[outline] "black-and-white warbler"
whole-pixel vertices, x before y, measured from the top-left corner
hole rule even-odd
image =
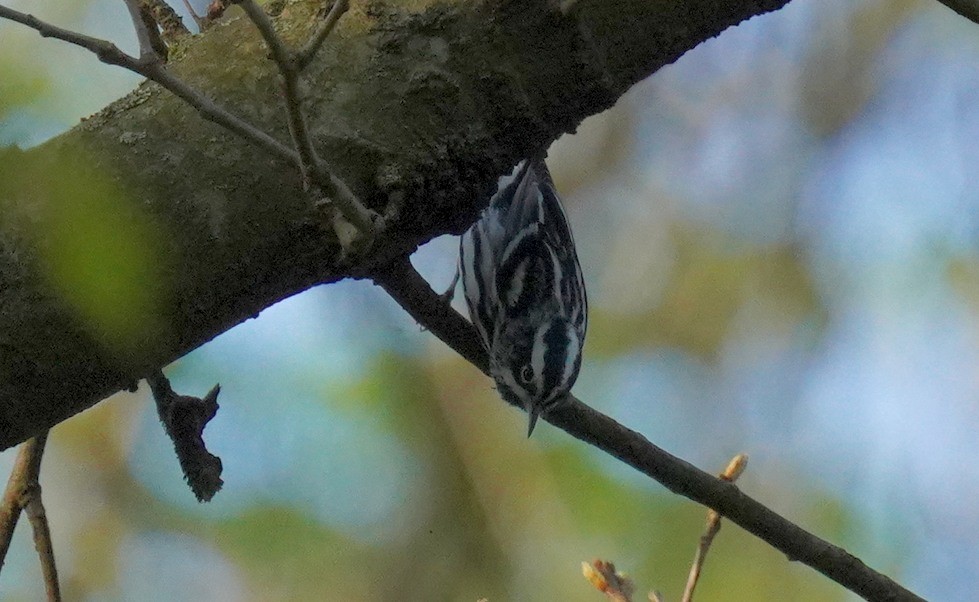
[[[543,160],[525,160],[518,164],[511,174],[500,178],[496,192],[479,220],[462,236],[460,244],[460,271],[470,316],[489,354],[490,372],[502,397],[510,403],[524,407],[529,415],[528,437],[532,432],[538,417],[563,400],[578,376],[587,326],[587,301],[585,288],[571,230],[548,170]]]

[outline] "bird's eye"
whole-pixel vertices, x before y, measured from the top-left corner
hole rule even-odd
[[[529,384],[533,381],[534,377],[534,372],[532,367],[529,363],[522,366],[519,371],[519,375],[520,381],[524,384]]]

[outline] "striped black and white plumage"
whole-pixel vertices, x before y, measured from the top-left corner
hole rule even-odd
[[[511,174],[500,178],[497,190],[481,217],[462,237],[460,245],[460,270],[470,315],[489,354],[491,374],[502,397],[510,403],[524,407],[529,415],[529,436],[538,417],[563,400],[577,378],[587,326],[587,298],[571,230],[547,168],[541,159],[519,163]]]

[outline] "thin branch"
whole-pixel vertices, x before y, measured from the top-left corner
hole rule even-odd
[[[22,24],[37,31],[43,37],[49,37],[59,39],[81,47],[94,53],[102,62],[123,67],[135,71],[139,60],[123,52],[110,42],[58,27],[40,20],[32,15],[23,13],[0,5],[0,17]]]
[[[157,28],[158,33],[162,35],[162,41],[172,42],[182,37],[191,34],[189,30],[183,23],[182,19],[172,7],[164,0],[140,0],[141,7],[152,19]]]
[[[937,0],[961,16],[975,23],[979,24],[979,0]]]
[[[13,535],[22,510],[19,502],[22,488],[23,475],[26,471],[26,460],[25,449],[34,442],[33,438],[23,444],[19,452],[0,503],[0,567],[1,569],[12,541]]]
[[[375,212],[365,207],[361,201],[346,184],[343,180],[332,173],[323,161],[317,159],[313,166],[314,170],[314,180],[338,207],[343,215],[356,227],[359,232],[372,236],[376,229],[376,224],[381,220]]]
[[[270,51],[273,60],[277,66],[283,81],[284,96],[289,128],[296,149],[299,155],[301,174],[304,182],[308,182],[313,166],[317,160],[302,110],[302,101],[298,84],[298,70],[286,46],[275,30],[272,21],[262,8],[256,4],[254,0],[240,0],[239,4],[258,30]]]
[[[32,526],[34,543],[39,556],[48,601],[57,601],[61,600],[60,588],[53,547],[51,531],[42,500],[40,484],[36,478],[40,475],[36,475],[31,484],[33,490],[26,494],[27,499],[24,509]],[[37,470],[40,471],[40,463],[47,434],[46,432],[35,438],[37,449],[35,454],[37,459]]]
[[[298,166],[300,158],[296,152],[259,129],[216,104],[205,95],[174,76],[157,60],[144,61],[123,52],[112,43],[52,25],[27,14],[0,5],[0,17],[20,23],[36,30],[41,36],[59,39],[92,51],[104,63],[120,66],[152,80],[183,100],[207,119],[276,156]]]
[[[374,281],[381,287],[422,326],[447,344],[467,361],[479,369],[485,374],[489,374],[487,353],[471,324],[442,299],[416,271],[407,258],[403,258],[388,265],[374,276]]]
[[[298,69],[302,70],[312,61],[325,40],[333,30],[339,21],[341,17],[349,8],[349,0],[336,0],[323,21],[304,46],[295,54],[294,59]]]
[[[283,74],[294,73],[298,71],[293,62],[289,50],[277,33],[269,15],[253,0],[238,0],[237,2],[259,31],[270,50],[273,60]]]
[[[155,47],[149,24],[145,21],[148,14],[141,5],[140,0],[123,0],[126,5],[128,11],[136,33],[140,52],[139,62],[145,64],[162,61],[163,54]]]
[[[301,174],[304,184],[311,180],[323,190],[336,204],[342,213],[360,232],[372,235],[375,230],[376,214],[366,208],[341,179],[337,178],[316,152],[310,137],[306,119],[302,109],[302,99],[299,87],[299,78],[302,68],[275,30],[274,25],[265,11],[253,0],[239,0],[239,4],[257,28],[270,51],[273,61],[277,66],[283,81],[284,101],[289,129],[298,155]],[[337,12],[336,20],[344,13],[335,6],[332,12]]]
[[[0,504],[0,565],[1,567],[8,551],[16,525],[23,507],[23,495],[29,481],[36,480],[40,470],[40,464],[46,437],[46,432],[25,442],[19,450]]]
[[[45,587],[47,599],[53,602],[61,601],[61,597],[50,529],[43,504],[39,477],[41,465],[47,437],[47,430],[24,443],[19,451],[0,504],[0,568],[2,566],[12,540],[14,531],[22,511],[26,513],[32,527],[35,547],[39,555]]]
[[[889,578],[868,567],[858,558],[796,525],[742,492],[732,483],[714,477],[649,442],[646,438],[570,396],[565,404],[543,416],[545,420],[569,434],[606,452],[654,479],[670,490],[714,510],[787,555],[788,559],[799,561],[815,569],[846,588],[869,600],[918,601],[922,599]],[[414,269],[406,257],[377,272],[372,278],[421,325],[433,333],[484,373],[488,372],[488,358],[475,330],[464,318],[442,302],[441,298]]]
[[[199,112],[201,116],[265,150],[274,156],[298,166],[300,158],[296,152],[253,125],[231,113],[200,92],[173,75],[161,65],[155,65],[144,71],[138,71],[144,76],[159,84]]]
[[[182,0],[185,7],[191,17],[194,21],[198,28],[198,31],[204,31],[204,30],[208,24],[204,18],[197,14],[193,7],[188,0]]]
[[[687,582],[680,602],[692,602],[694,591],[698,582],[706,557],[711,545],[721,526],[721,517],[714,509],[709,509],[707,515],[707,521],[704,533],[700,538],[697,550],[689,573]],[[747,454],[738,454],[729,463],[723,472],[719,475],[720,479],[733,483],[743,472],[747,465]]]

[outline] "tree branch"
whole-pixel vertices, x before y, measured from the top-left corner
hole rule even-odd
[[[714,477],[649,442],[646,438],[593,409],[572,396],[565,405],[542,416],[548,422],[580,440],[606,452],[659,482],[671,491],[711,508],[785,554],[788,558],[810,566],[851,591],[869,600],[918,601],[922,599],[889,578],[868,567],[858,558],[796,525],[740,491],[732,482]],[[473,327],[442,300],[405,258],[392,263],[376,274],[374,280],[422,326],[430,331],[484,373],[488,372],[488,358]]]
[[[25,25],[37,31],[43,37],[51,37],[65,41],[89,50],[105,63],[122,67],[152,80],[171,92],[199,112],[204,118],[217,124],[275,155],[299,166],[299,157],[297,153],[272,138],[267,134],[216,104],[205,95],[169,73],[152,47],[145,24],[140,17],[138,3],[134,0],[125,0],[137,32],[141,56],[137,58],[124,53],[113,43],[58,27],[24,13],[0,6],[0,18],[5,18]]]
[[[154,61],[165,62],[168,55],[168,48],[162,39],[158,25],[151,6],[143,0],[124,0],[136,33],[140,51],[139,63],[147,64]]]
[[[147,10],[154,21],[158,26],[161,34],[164,41],[170,42],[182,37],[190,34],[189,29],[183,24],[182,20],[173,8],[164,0],[141,0],[141,5]],[[196,18],[196,14],[190,11],[192,16]]]
[[[24,25],[37,31],[42,37],[59,39],[88,50],[96,55],[100,61],[134,70],[138,59],[124,53],[112,43],[76,32],[58,27],[38,19],[32,15],[23,13],[0,5],[0,18],[7,19]]]
[[[133,383],[281,299],[318,284],[369,276],[373,269],[441,234],[462,231],[476,216],[499,174],[519,159],[541,149],[587,116],[610,107],[629,87],[700,42],[749,17],[781,7],[788,0],[680,0],[668,3],[628,0],[577,2],[567,15],[551,8],[551,3],[476,2],[422,3],[356,3],[304,71],[310,137],[351,194],[372,209],[399,205],[405,208],[364,256],[346,257],[335,232],[318,224],[293,169],[299,155],[286,145],[276,74],[257,68],[266,49],[249,34],[249,21],[233,14],[220,26],[181,42],[181,52],[151,74],[180,99],[145,85],[63,135],[27,152],[0,150],[0,279],[0,448],[10,447]],[[124,355],[102,343],[91,328],[53,288],[29,220],[46,194],[36,185],[69,168],[98,175],[121,189],[124,201],[150,217],[166,242],[158,273],[146,275],[164,282],[166,295],[159,297],[167,329],[133,335],[150,343]],[[37,19],[0,6],[0,18],[9,18],[93,51],[107,63],[149,69],[108,42],[43,24]],[[316,30],[321,1],[296,1],[277,23],[301,35],[303,26]],[[241,110],[245,118],[231,117],[198,91],[199,86]],[[210,120],[252,141],[243,144],[223,129],[196,122],[185,101]],[[275,137],[251,127],[259,123]]]
[[[298,89],[298,70],[293,62],[290,52],[276,32],[271,20],[262,8],[252,0],[237,0],[237,4],[241,7],[255,25],[269,49],[272,59],[278,68],[283,81],[284,100],[290,132],[299,157],[299,167],[304,180],[309,177],[316,154],[312,144],[302,111],[300,95]]]
[[[296,52],[294,59],[295,63],[300,70],[305,68],[315,57],[323,43],[336,26],[340,18],[349,8],[349,0],[335,0],[334,4],[319,26],[307,42],[300,50]]]
[[[19,451],[0,504],[0,567],[2,567],[21,513],[25,511],[32,526],[34,543],[39,556],[47,597],[50,602],[57,602],[61,600],[60,589],[54,555],[51,534],[42,500],[39,479],[40,470],[48,432],[44,432],[24,443]]]
[[[302,99],[299,89],[299,78],[303,68],[276,32],[272,21],[262,8],[253,0],[238,0],[238,3],[258,29],[268,47],[281,76],[289,131],[299,158],[299,166],[304,185],[311,180],[335,202],[345,217],[362,233],[372,240],[375,234],[374,227],[377,215],[365,208],[360,201],[340,179],[333,174],[329,167],[320,157],[313,146],[302,105]],[[337,21],[343,15],[341,10],[335,17]],[[331,26],[323,36],[332,31]],[[334,5],[343,7],[345,3]]]
[[[694,560],[690,569],[684,591],[681,598],[681,602],[692,602],[694,593],[708,552],[721,526],[721,517],[714,509],[708,510],[705,530],[699,541]],[[747,464],[747,454],[738,454],[729,463],[723,472],[719,475],[720,479],[734,483],[743,472]]]

